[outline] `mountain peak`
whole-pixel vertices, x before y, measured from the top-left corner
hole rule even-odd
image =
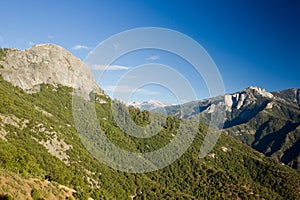
[[[49,43],[45,43],[43,44],[36,44],[29,48],[29,49],[34,48],[51,48],[62,49],[64,48],[56,44]]]
[[[34,45],[31,47],[23,50],[23,51],[27,51],[36,52],[37,54],[46,53],[59,53],[63,55],[64,56],[69,56],[74,58],[75,59],[80,61],[80,59],[79,59],[70,53],[69,51],[62,47],[56,44],[46,43],[44,44],[38,44]]]
[[[158,108],[162,108],[171,105],[160,101],[151,99],[152,100],[145,101],[141,103],[139,102],[132,102],[128,103],[129,106],[133,106],[142,110],[148,110],[150,111]]]
[[[273,95],[265,90],[265,89],[257,87],[258,86],[251,86],[243,90],[245,92],[253,92],[253,91],[264,97],[271,98],[273,98]]]
[[[150,100],[143,102],[146,103],[153,104],[165,106],[165,105],[169,105],[165,103],[157,100],[151,99]]]
[[[79,88],[88,93],[93,90],[99,91],[99,87],[94,80],[88,67],[64,48],[54,44],[38,44],[23,50],[11,49],[7,51],[6,55],[0,63],[1,66],[0,73],[5,80],[11,83],[15,86],[17,86],[28,92],[34,92],[33,88],[43,83],[48,84],[56,85],[60,84],[68,87]]]

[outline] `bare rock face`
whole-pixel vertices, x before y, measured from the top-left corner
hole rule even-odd
[[[12,49],[8,50],[4,60],[0,61],[0,65],[4,66],[0,69],[0,73],[5,80],[11,83],[15,86],[17,86],[28,92],[33,92],[36,88],[36,86],[43,83],[55,85],[59,84],[77,89],[84,95],[88,95],[90,91],[97,91],[97,93],[104,93],[102,91],[94,80],[89,68],[69,52],[61,47],[53,44],[40,44],[24,50],[20,50]]]
[[[298,106],[300,107],[300,89],[296,89],[295,95]]]

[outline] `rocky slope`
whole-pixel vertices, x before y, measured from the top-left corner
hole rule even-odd
[[[28,92],[35,92],[39,90],[39,85],[43,83],[48,84],[56,85],[60,84],[66,86],[83,90],[86,96],[90,91],[95,90],[101,93],[102,92],[94,80],[90,71],[87,66],[83,64],[80,60],[61,47],[53,44],[40,44],[24,50],[8,49],[5,53],[5,60],[0,61],[0,73],[5,80],[11,83],[15,86],[17,86]]]
[[[296,169],[300,169],[300,120],[299,89],[292,89],[270,93],[263,89],[256,87],[249,87],[240,92],[235,93],[196,102],[191,102],[180,106],[173,106],[165,108],[169,114],[175,115],[188,119],[195,119],[199,116],[202,121],[208,123],[211,113],[222,109],[226,109],[226,119],[224,125],[224,132],[239,139],[250,146],[268,156],[273,157],[286,164]]]
[[[0,169],[0,187],[2,190],[0,193],[0,199],[4,200],[9,199],[41,199],[48,200],[71,199],[75,198],[71,195],[77,191],[75,191],[67,187],[54,182],[50,182],[46,180],[42,180],[35,178],[25,178],[15,173],[6,170]]]

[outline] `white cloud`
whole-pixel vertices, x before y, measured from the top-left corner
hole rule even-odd
[[[88,50],[91,48],[84,45],[75,45],[75,46],[71,48],[74,50]]]
[[[147,95],[159,95],[160,93],[156,91],[152,91],[147,89],[141,88],[136,89],[136,88],[131,87],[127,85],[120,85],[116,86],[112,85],[110,85],[104,88],[104,89],[110,92],[117,93],[141,93]]]
[[[46,36],[50,39],[54,39],[54,37],[55,36],[51,35]]]
[[[130,68],[126,66],[114,65],[108,65],[110,66],[102,65],[92,65],[92,70],[96,70],[105,71],[103,70],[108,71],[106,70],[113,71],[122,70],[126,70],[130,69]]]
[[[160,59],[160,56],[158,55],[152,55],[154,56],[147,57],[146,60],[152,60],[152,61]]]
[[[28,46],[31,46],[35,45],[35,43],[31,41],[30,40],[28,44],[30,45]]]
[[[118,44],[113,44],[113,45],[115,49],[115,50],[119,50],[120,49],[120,45]]]

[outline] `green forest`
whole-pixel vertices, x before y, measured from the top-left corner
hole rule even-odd
[[[171,165],[157,171],[137,174],[123,172],[109,167],[102,163],[87,150],[76,130],[72,112],[72,89],[61,85],[55,86],[44,84],[40,85],[40,92],[29,94],[5,81],[0,76],[0,115],[17,119],[14,124],[3,122],[4,117],[0,118],[1,130],[5,130],[5,140],[0,138],[0,168],[27,178],[33,177],[58,183],[72,188],[76,191],[73,195],[77,199],[86,199],[90,197],[94,199],[129,199],[133,194],[136,199],[257,199],[300,199],[300,177],[299,172],[263,155],[229,136],[222,134],[217,144],[209,155],[204,158],[199,158],[198,154],[207,129],[205,125],[195,123],[197,131],[194,141],[185,153]],[[94,94],[91,101],[81,100],[85,107],[95,106],[97,117],[97,124],[113,144],[123,149],[134,152],[149,152],[164,147],[177,133],[179,124],[192,123],[175,117],[157,115],[155,119],[166,119],[162,121],[157,120],[155,126],[162,125],[160,132],[151,138],[137,138],[129,135],[117,125],[112,112],[112,100],[106,96]],[[63,141],[72,147],[65,151],[67,158],[62,160],[50,154],[46,148],[39,143],[53,137],[55,132],[58,141]],[[142,111],[133,107],[128,108],[120,102],[114,102],[118,109],[128,109],[130,117],[134,123],[142,127],[148,126],[152,121],[149,111]],[[43,199],[42,191],[33,193],[34,199]],[[3,194],[0,199],[7,199],[11,197],[8,190],[7,195]],[[106,103],[95,102],[96,97],[104,99]],[[85,127],[86,130],[93,130],[93,124],[89,127]],[[0,50],[0,56],[5,55],[4,50]],[[93,146],[95,141],[91,140],[89,145]],[[127,127],[129,131],[134,127]],[[93,135],[88,137],[98,138]]]

